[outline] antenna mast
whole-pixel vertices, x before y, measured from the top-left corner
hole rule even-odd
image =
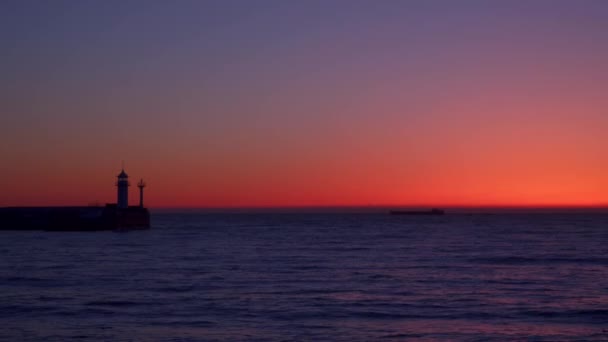
[[[138,183],[137,186],[139,188],[140,192],[140,201],[139,206],[142,208],[144,208],[143,196],[144,188],[146,187],[146,183],[145,183],[142,178]]]

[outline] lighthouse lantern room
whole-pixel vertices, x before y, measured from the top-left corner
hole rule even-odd
[[[130,185],[128,180],[128,176],[123,168],[120,174],[117,175],[117,180],[116,184],[117,188],[117,207],[124,209],[128,208],[128,188]]]

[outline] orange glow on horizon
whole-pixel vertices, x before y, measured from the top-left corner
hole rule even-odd
[[[600,206],[608,204],[608,160],[601,157],[608,145],[601,127],[608,124],[603,117],[582,125],[568,116],[548,122],[520,115],[514,118],[486,120],[480,115],[460,114],[458,121],[441,125],[434,121],[421,119],[413,129],[397,118],[383,125],[365,119],[337,123],[320,131],[309,141],[288,131],[269,138],[256,135],[255,131],[241,131],[234,141],[196,148],[198,137],[184,134],[181,141],[149,144],[129,152],[126,170],[134,184],[142,177],[147,181],[146,204],[151,207],[257,207],[398,205],[403,206]],[[119,169],[102,148],[93,156],[79,146],[64,148],[67,158],[58,163],[53,156],[13,152],[12,158],[19,167],[8,167],[1,181],[0,206],[37,205],[83,205],[116,201],[115,177]],[[129,189],[131,202],[136,203],[138,189],[134,186]]]

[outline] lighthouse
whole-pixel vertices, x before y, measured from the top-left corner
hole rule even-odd
[[[123,167],[121,173],[117,177],[117,183],[116,181],[117,191],[117,207],[123,209],[128,208],[128,188],[130,185],[128,180],[128,176],[125,172]]]

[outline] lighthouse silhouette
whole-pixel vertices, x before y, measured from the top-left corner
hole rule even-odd
[[[124,165],[121,172],[117,176],[117,180],[116,184],[117,188],[117,207],[123,209],[128,208],[128,188],[130,184],[128,180],[128,176],[124,170]]]
[[[137,185],[140,191],[140,201],[139,205],[129,206],[128,194],[130,184],[129,177],[125,171],[124,162],[121,171],[117,176],[116,186],[117,188],[117,200],[116,204],[108,204],[104,210],[104,224],[113,229],[146,229],[150,228],[150,214],[147,208],[144,208],[143,191],[147,184],[142,179]]]

